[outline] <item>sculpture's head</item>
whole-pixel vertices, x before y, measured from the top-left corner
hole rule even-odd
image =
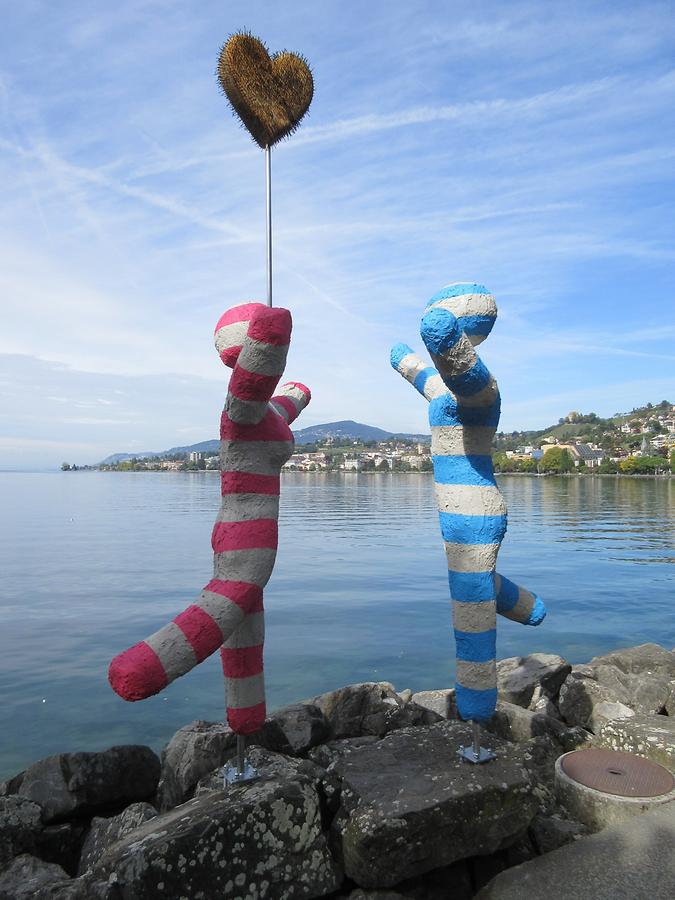
[[[494,324],[497,314],[497,306],[494,298],[483,285],[472,283],[453,283],[441,289],[429,300],[425,309],[425,313],[434,308],[441,308],[449,311],[457,318],[458,322],[473,346],[480,344],[489,334]]]
[[[226,366],[233,368],[239,356],[252,317],[259,310],[269,308],[264,304],[257,302],[250,302],[232,307],[223,314],[216,325],[214,337],[215,345],[221,359]]]

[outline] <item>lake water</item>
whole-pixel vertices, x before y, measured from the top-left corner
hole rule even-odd
[[[217,654],[156,697],[132,705],[120,700],[107,685],[107,667],[112,656],[165,623],[198,595],[211,573],[210,531],[220,500],[217,473],[75,473],[41,474],[0,473],[0,779],[38,758],[61,751],[101,749],[116,743],[137,742],[160,748],[176,729],[194,719],[221,720],[224,714],[223,682]],[[445,563],[429,475],[289,474],[283,477],[280,552],[266,595],[267,625],[266,670],[269,709],[352,682],[381,679],[418,690],[453,684],[454,654]],[[509,531],[500,553],[499,572],[538,592],[548,605],[549,615],[537,630],[501,620],[497,636],[500,658],[536,651],[559,653],[575,663],[619,646],[655,641],[671,648],[675,643],[672,567],[674,561],[673,481],[623,478],[538,478],[501,476],[500,485],[509,505]]]

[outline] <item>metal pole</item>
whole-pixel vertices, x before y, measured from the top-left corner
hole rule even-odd
[[[272,307],[272,221],[271,198],[271,148],[268,144],[265,148],[266,178],[266,239],[267,281],[267,306]]]
[[[477,761],[480,757],[480,753],[481,749],[480,742],[481,735],[480,734],[480,728],[478,722],[472,719],[472,734],[473,752]]]
[[[243,777],[246,769],[246,741],[243,735],[237,734],[237,766],[240,777]]]

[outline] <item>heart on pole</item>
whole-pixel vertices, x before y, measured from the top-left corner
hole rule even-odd
[[[238,33],[229,38],[221,50],[218,67],[218,78],[223,91],[237,115],[260,147],[271,146],[294,131],[309,108],[313,95],[313,78],[307,62],[299,55],[285,51],[271,56],[263,42],[249,33]]]

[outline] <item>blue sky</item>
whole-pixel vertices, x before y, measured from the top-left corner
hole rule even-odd
[[[314,398],[297,427],[348,417],[392,430],[427,431],[425,402],[388,367],[389,345],[401,339],[420,349],[419,320],[424,302],[450,281],[483,281],[496,295],[500,318],[480,353],[501,384],[503,429],[544,427],[571,409],[609,414],[649,401],[675,400],[675,14],[675,3],[285,2],[30,2],[5,8],[0,48],[0,468],[94,462],[113,451],[158,449],[214,437],[228,377],[211,344],[214,324],[225,307],[265,295],[263,155],[239,126],[217,89],[214,73],[220,45],[230,32],[247,27],[276,49],[300,50],[311,61],[316,87],[314,103],[299,132],[273,152],[275,232],[275,302],[292,309],[295,325],[287,376],[311,386]]]

